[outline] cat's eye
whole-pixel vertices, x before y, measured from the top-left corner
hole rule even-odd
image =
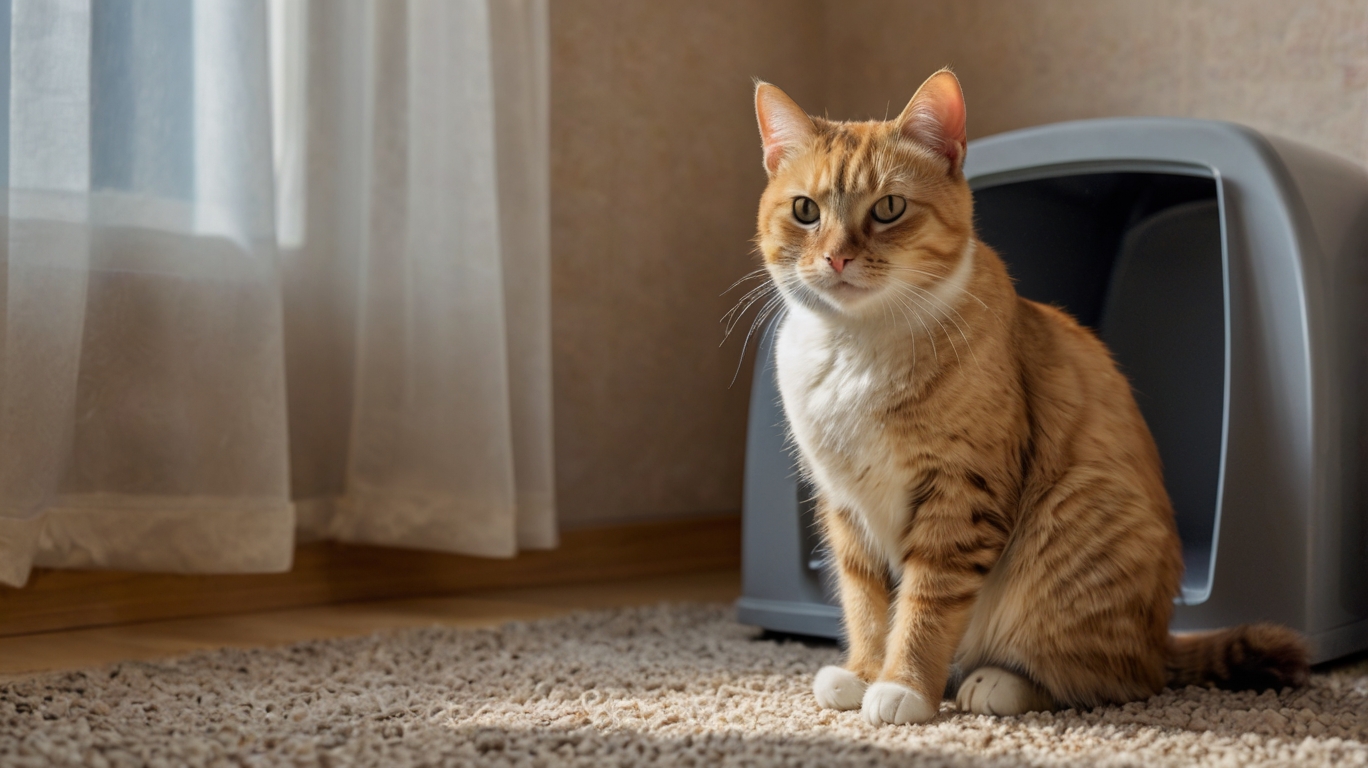
[[[885,224],[894,222],[904,214],[908,203],[905,198],[895,195],[888,195],[879,199],[872,208],[871,214],[875,221]]]
[[[820,211],[818,206],[815,201],[807,197],[796,197],[793,201],[793,214],[795,219],[802,224],[809,225],[817,222],[820,217]]]

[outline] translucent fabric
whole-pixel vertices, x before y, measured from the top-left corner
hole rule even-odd
[[[519,547],[546,547],[555,543],[551,452],[545,6],[528,2],[316,2],[310,4],[307,130],[302,133],[308,164],[302,246],[283,254],[294,488],[301,503],[301,531],[310,536],[509,556]]]
[[[6,90],[0,177],[6,181],[0,364],[0,583],[23,584],[31,565],[201,572],[274,571],[290,567],[297,521],[302,535],[496,556],[555,544],[551,464],[545,24],[545,0],[277,0],[11,0],[0,31],[0,86]]]

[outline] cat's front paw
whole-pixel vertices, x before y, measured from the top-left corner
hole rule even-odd
[[[814,680],[814,692],[819,706],[827,709],[848,710],[859,708],[868,685],[852,672],[838,666],[825,666],[819,670]]]
[[[862,714],[865,720],[873,725],[892,724],[924,723],[932,719],[938,713],[938,706],[928,701],[919,693],[904,685],[894,682],[881,681],[871,684],[865,692],[862,703]]]
[[[966,677],[956,697],[957,706],[963,711],[985,715],[1012,716],[1031,711],[1050,711],[1056,706],[1051,696],[1034,682],[1014,673],[995,667],[981,667]]]

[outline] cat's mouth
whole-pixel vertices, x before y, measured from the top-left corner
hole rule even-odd
[[[869,293],[872,289],[841,280],[833,282],[824,288],[829,292],[838,295],[849,295],[856,296]]]
[[[863,307],[871,306],[877,301],[877,296],[882,293],[883,281],[860,270],[847,269],[845,274],[833,274],[829,271],[810,270],[798,267],[788,274],[787,279],[776,277],[776,282],[788,282],[790,292],[810,305],[823,305],[842,314],[858,314]]]
[[[812,287],[837,309],[852,310],[873,296],[877,291],[876,287],[860,284],[845,277],[833,276],[825,276],[821,279],[812,281]]]
[[[847,291],[867,292],[872,288],[866,285],[868,276],[857,269],[847,267],[844,273],[838,273],[828,270],[822,270],[808,273],[806,277],[809,284],[816,289],[835,293]]]

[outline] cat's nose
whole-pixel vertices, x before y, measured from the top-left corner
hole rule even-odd
[[[833,254],[829,254],[824,257],[826,261],[838,274],[842,273],[845,267],[854,258],[845,256]]]

